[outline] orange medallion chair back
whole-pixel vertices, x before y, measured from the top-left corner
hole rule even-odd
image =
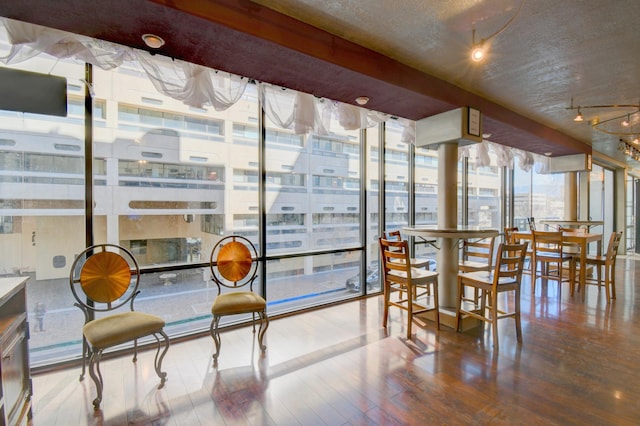
[[[255,316],[258,315],[260,322],[258,337],[259,347],[263,353],[266,349],[263,340],[269,322],[266,310],[267,304],[265,299],[253,291],[253,284],[257,277],[258,264],[257,260],[257,252],[254,245],[247,238],[240,236],[228,236],[219,241],[212,250],[210,258],[210,267],[212,278],[218,288],[218,294],[213,303],[211,310],[213,317],[210,327],[210,333],[217,349],[213,357],[216,366],[220,351],[221,343],[219,331],[219,324],[221,317],[229,315],[252,314],[253,328],[255,333]]]
[[[383,327],[387,328],[389,306],[397,307],[407,312],[407,339],[411,339],[412,323],[415,315],[422,314],[428,312],[434,312],[436,327],[439,331],[438,278],[438,273],[420,268],[411,267],[407,241],[387,240],[379,237],[379,242],[383,273],[384,302]]]
[[[459,330],[462,316],[469,316],[492,324],[493,344],[495,349],[499,349],[497,321],[500,319],[514,317],[516,325],[516,333],[518,342],[522,342],[520,306],[521,283],[524,261],[527,251],[528,241],[521,244],[500,244],[497,250],[497,256],[494,268],[490,271],[480,271],[458,274],[458,302],[456,320],[456,330]],[[482,293],[479,306],[474,304],[470,307],[465,306],[464,291],[466,286],[479,289]],[[498,309],[498,293],[513,292],[514,297],[513,301],[506,300],[503,308]],[[512,310],[507,309],[509,305],[514,305]]]
[[[82,367],[81,381],[84,377],[88,356],[89,358],[89,373],[96,385],[97,395],[93,402],[95,409],[99,408],[103,393],[103,378],[100,368],[100,361],[104,350],[133,341],[134,347],[133,361],[137,361],[137,340],[149,336],[153,336],[157,344],[154,366],[156,373],[161,380],[160,389],[166,381],[166,372],[161,371],[163,359],[169,347],[170,341],[164,331],[165,321],[160,317],[134,310],[134,300],[140,292],[139,287],[140,273],[138,264],[132,253],[125,248],[114,244],[99,244],[87,248],[77,256],[71,268],[70,277],[71,290],[77,302],[75,303],[84,313]],[[95,313],[106,314],[95,319]],[[118,313],[114,312],[128,305],[129,306]]]
[[[604,285],[606,293],[607,303],[616,298],[615,279],[615,264],[618,250],[622,235],[622,232],[613,232],[610,237],[607,249],[605,255],[587,255],[586,260],[586,264],[595,266],[596,270],[597,278],[591,278],[587,277],[584,284],[594,284],[600,286]],[[602,280],[602,269],[604,269],[604,283]],[[583,293],[583,298],[585,297],[586,289],[582,289]],[[587,268],[581,265],[581,269],[586,271]]]

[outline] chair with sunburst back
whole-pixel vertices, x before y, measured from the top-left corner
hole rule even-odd
[[[93,245],[87,248],[77,256],[72,265],[70,275],[70,286],[76,301],[75,305],[83,311],[85,318],[83,329],[82,370],[80,381],[84,378],[88,359],[89,373],[96,386],[97,395],[93,402],[95,409],[99,409],[103,393],[103,377],[99,366],[104,350],[133,341],[134,353],[133,362],[137,360],[138,340],[152,335],[157,345],[154,364],[156,373],[161,381],[159,388],[163,387],[166,380],[166,372],[162,372],[162,361],[169,347],[170,341],[164,330],[165,322],[161,317],[134,310],[134,301],[139,293],[140,270],[137,261],[131,252],[123,247],[109,243]]]
[[[221,343],[219,331],[219,324],[221,317],[230,315],[251,314],[253,322],[253,330],[255,334],[256,313],[260,321],[258,336],[259,349],[264,353],[266,347],[263,343],[263,338],[269,323],[266,311],[267,304],[265,299],[253,291],[253,284],[257,277],[258,264],[257,260],[257,252],[254,245],[247,238],[240,236],[228,236],[219,241],[214,247],[210,257],[210,267],[212,278],[218,288],[218,294],[213,303],[211,310],[213,317],[210,327],[210,333],[214,341],[216,349],[213,359],[216,366],[220,351]],[[223,288],[228,290],[223,292]]]

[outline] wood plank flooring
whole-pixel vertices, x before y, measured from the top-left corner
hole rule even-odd
[[[153,368],[153,351],[144,351],[134,365],[129,356],[102,361],[105,386],[102,409],[94,412],[91,402],[96,393],[90,377],[79,383],[79,367],[33,375],[33,425],[394,425],[636,425],[640,424],[640,316],[638,312],[640,273],[640,258],[619,256],[616,270],[617,300],[607,306],[603,290],[589,286],[584,303],[580,295],[570,296],[566,283],[559,295],[557,283],[538,285],[532,298],[528,276],[523,287],[523,345],[517,345],[513,320],[500,321],[500,351],[493,351],[489,327],[477,328],[461,334],[444,327],[438,334],[432,324],[414,327],[414,339],[406,341],[403,314],[392,308],[389,329],[381,329],[382,297],[374,297],[272,321],[265,338],[268,349],[261,357],[250,326],[224,332],[218,369],[212,367],[213,344],[209,336],[172,344],[163,365],[169,380],[161,390]]]

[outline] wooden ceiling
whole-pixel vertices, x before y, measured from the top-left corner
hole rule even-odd
[[[437,69],[438,57],[430,56],[432,62],[425,63],[405,57],[392,44],[384,45],[385,36],[371,27],[376,14],[387,12],[375,8],[391,2],[377,2],[360,22],[370,33],[350,33],[344,21],[339,20],[340,13],[355,13],[353,3],[345,0],[327,3],[321,2],[294,0],[280,2],[260,1],[272,7],[279,4],[280,11],[246,0],[189,1],[185,0],[115,0],[92,2],[81,0],[23,0],[0,3],[0,16],[60,29],[143,49],[142,33],[154,33],[168,41],[158,53],[324,97],[353,104],[359,95],[371,98],[366,108],[416,120],[462,106],[470,106],[482,111],[484,118],[484,133],[489,133],[491,141],[541,154],[550,153],[554,156],[591,152],[591,138],[565,129],[539,111],[526,109],[519,98],[510,105],[508,92],[492,92],[472,87],[477,80],[466,80],[447,71],[454,61],[443,54],[443,68]],[[431,4],[434,13],[427,15],[441,24],[445,22],[436,0],[407,0],[409,8],[421,3]],[[516,84],[523,67],[512,61],[505,86]],[[408,23],[406,28],[395,25],[405,33],[415,31],[414,38],[419,39],[418,30]],[[531,97],[545,97],[537,81]],[[389,40],[400,40],[398,35],[387,32]],[[530,2],[524,5],[521,15],[528,13]],[[459,29],[470,37],[469,27]],[[520,79],[523,86],[529,83],[525,77]],[[363,34],[375,34],[366,39]]]

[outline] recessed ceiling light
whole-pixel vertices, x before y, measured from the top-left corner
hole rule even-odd
[[[547,156],[551,156],[552,154],[552,152],[545,152],[544,155]]]
[[[159,36],[152,34],[144,34],[143,36],[142,34],[142,39],[148,47],[155,49],[159,49],[161,47],[165,44],[165,41]]]
[[[357,97],[355,100],[358,105],[365,105],[368,103],[369,99],[368,97],[364,96],[359,96],[361,97]]]

